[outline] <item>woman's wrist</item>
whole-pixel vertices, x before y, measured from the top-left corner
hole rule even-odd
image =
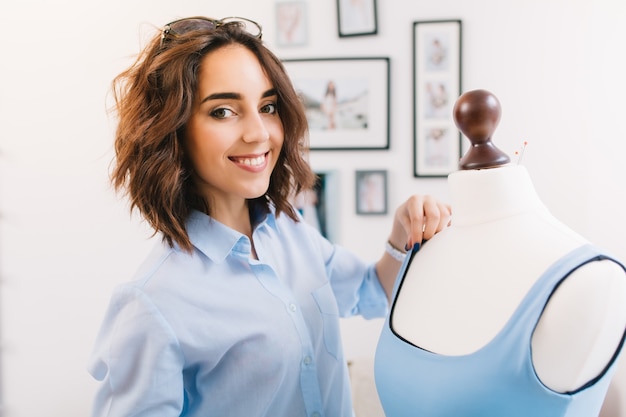
[[[402,262],[405,258],[407,254],[407,252],[402,250],[396,246],[389,240],[387,240],[385,244],[385,249],[386,253],[396,260]]]

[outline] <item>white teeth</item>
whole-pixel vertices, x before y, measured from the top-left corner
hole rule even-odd
[[[237,159],[237,162],[249,166],[259,166],[263,164],[265,160],[265,156],[258,156],[260,157],[253,158]]]

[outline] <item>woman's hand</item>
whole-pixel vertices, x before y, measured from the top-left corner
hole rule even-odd
[[[414,195],[396,209],[391,233],[389,237],[389,242],[392,248],[392,252],[403,249],[407,252],[411,251],[414,245],[429,239],[448,226],[451,222],[451,207],[428,195]],[[376,269],[380,282],[390,302],[395,280],[402,263],[402,257],[386,251],[376,265]]]
[[[451,209],[449,205],[442,202],[429,195],[414,195],[396,209],[392,231],[389,240],[392,245],[409,251],[416,243],[420,243],[424,240],[431,239],[434,235],[450,225],[451,221]]]

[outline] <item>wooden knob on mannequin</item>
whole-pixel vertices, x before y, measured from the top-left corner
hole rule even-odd
[[[492,168],[510,163],[510,158],[493,144],[492,139],[493,134],[500,120],[501,108],[499,101],[492,93],[480,89],[466,92],[459,97],[454,106],[453,113],[456,125],[471,143],[469,150],[460,160],[459,169],[466,170]]]

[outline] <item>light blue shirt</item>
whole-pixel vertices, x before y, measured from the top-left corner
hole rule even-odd
[[[340,417],[353,415],[347,368],[340,339],[339,318],[359,314],[366,318],[383,317],[387,312],[387,300],[372,264],[367,264],[345,249],[332,244],[305,222],[295,222],[285,215],[267,215],[254,230],[253,239],[259,261],[251,259],[251,244],[247,237],[199,212],[193,212],[186,226],[194,249],[192,255],[160,242],[140,268],[134,280],[115,289],[89,364],[89,372],[101,383],[93,405],[93,417],[194,416]]]

